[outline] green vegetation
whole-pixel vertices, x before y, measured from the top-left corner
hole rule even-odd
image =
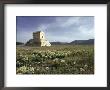
[[[16,73],[19,74],[94,74],[94,46],[92,45],[53,45],[55,46],[47,47],[25,47],[27,46],[21,47],[17,47],[16,58],[17,58],[16,63]]]

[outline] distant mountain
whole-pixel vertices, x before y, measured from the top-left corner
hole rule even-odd
[[[16,45],[23,45],[25,43],[20,42],[16,42]]]
[[[88,40],[75,40],[69,43],[65,42],[49,42],[53,45],[87,45],[85,44],[90,45],[94,44],[94,39],[90,39]]]
[[[69,43],[66,42],[50,42],[52,46],[53,45],[64,45]]]
[[[87,40],[76,40],[71,42],[70,44],[88,44],[86,45],[94,44],[94,39],[91,39]]]

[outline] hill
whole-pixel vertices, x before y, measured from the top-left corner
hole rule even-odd
[[[91,39],[87,40],[76,40],[71,42],[70,44],[76,44],[74,45],[80,44],[87,45],[85,44],[89,45],[94,44],[94,39]]]
[[[94,39],[90,39],[88,40],[75,40],[69,43],[65,42],[49,42],[53,45],[93,45],[94,43]]]

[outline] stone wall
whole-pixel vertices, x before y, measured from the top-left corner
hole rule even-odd
[[[35,45],[42,46],[51,46],[51,45],[47,39],[46,41],[45,34],[45,33],[41,31],[37,31],[39,32],[34,32],[33,35],[33,42],[37,44]]]

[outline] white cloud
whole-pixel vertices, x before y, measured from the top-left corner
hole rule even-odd
[[[80,17],[71,17],[64,19],[57,17],[56,20],[57,23],[58,21],[59,26],[64,27],[68,27],[72,25],[80,23],[80,21],[79,23]]]
[[[47,29],[48,25],[49,24],[41,24],[35,29],[38,31],[42,31],[43,29],[43,31]]]

